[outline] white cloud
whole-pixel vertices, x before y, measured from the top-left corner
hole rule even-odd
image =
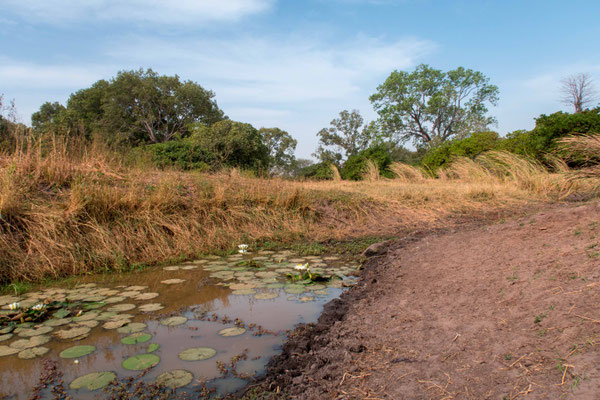
[[[2,7],[5,12],[11,12],[20,15],[28,20],[41,21],[53,24],[68,22],[103,21],[124,21],[149,22],[165,25],[190,24],[211,21],[234,21],[246,16],[262,12],[271,8],[275,0],[43,0],[4,0]]]

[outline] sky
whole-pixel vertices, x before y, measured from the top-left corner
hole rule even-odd
[[[560,80],[569,75],[582,72],[590,74],[600,86],[600,2],[594,0],[329,0],[0,0],[0,93],[7,99],[14,99],[22,122],[29,123],[31,114],[47,101],[66,103],[70,94],[101,79],[111,79],[118,71],[151,68],[160,74],[181,76],[215,92],[218,105],[231,119],[250,123],[257,127],[278,127],[287,131],[298,140],[297,157],[308,159],[317,146],[317,133],[343,110],[358,109],[368,121],[377,117],[368,98],[394,69],[409,71],[422,63],[446,71],[461,66],[481,71],[500,89],[500,103],[489,112],[499,120],[495,129],[502,135],[518,129],[532,129],[537,116],[567,108],[560,103]]]

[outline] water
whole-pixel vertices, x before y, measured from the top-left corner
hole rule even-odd
[[[322,309],[323,304],[340,295],[342,287],[352,283],[352,278],[346,278],[357,268],[334,258],[298,257],[289,252],[273,253],[261,252],[243,256],[213,257],[177,266],[151,269],[140,273],[124,275],[102,275],[83,278],[73,286],[57,292],[55,288],[46,288],[42,291],[28,294],[19,301],[25,305],[49,298],[62,301],[63,297],[101,301],[96,304],[99,308],[83,312],[84,320],[89,318],[93,322],[72,321],[46,334],[51,340],[40,346],[49,349],[45,355],[31,359],[21,359],[18,354],[0,356],[0,398],[27,399],[42,370],[41,358],[49,358],[57,361],[67,387],[76,378],[95,372],[110,371],[120,379],[137,375],[141,372],[124,369],[121,363],[129,357],[146,353],[151,343],[158,344],[160,348],[152,353],[161,358],[159,362],[142,380],[152,382],[163,373],[175,370],[186,370],[193,376],[192,381],[177,391],[193,392],[203,382],[222,394],[237,390],[247,384],[245,378],[263,373],[268,359],[277,353],[286,338],[285,331],[291,329],[298,323],[315,321]],[[129,322],[145,324],[140,331],[153,336],[149,341],[132,345],[124,344],[120,341],[131,334],[103,327],[109,320],[94,321],[111,307],[132,303],[135,308],[117,313],[113,321],[130,315]],[[299,263],[310,263],[312,271],[327,275],[336,275],[345,279],[322,284],[305,285],[291,284],[285,275],[298,272],[293,267]],[[195,347],[207,347],[215,350],[216,354],[209,359],[197,361],[185,361],[179,358],[180,352]],[[84,337],[77,340],[56,337],[60,331],[85,324],[96,325]],[[65,359],[58,356],[62,351],[77,345],[91,345],[97,348],[91,354],[74,359]],[[228,366],[232,358],[242,354],[246,355],[235,364],[236,376],[229,373],[225,377],[218,367],[218,361]],[[101,390],[90,391],[84,388],[67,390],[75,398],[93,398],[101,394]],[[226,337],[219,334],[222,329],[236,327],[235,319],[247,330],[238,336]],[[176,326],[165,326],[160,322],[171,316],[187,317],[187,322]],[[10,349],[27,331],[16,334],[0,343],[0,348]],[[139,311],[144,305],[157,303],[164,308],[151,312]],[[6,302],[9,298],[0,298],[4,314],[8,313]],[[239,262],[251,260],[262,264],[240,266]],[[163,283],[175,279],[183,282],[174,284]],[[151,293],[159,293],[154,299]],[[48,322],[35,325],[46,326]]]

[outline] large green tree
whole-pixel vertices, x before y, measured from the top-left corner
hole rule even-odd
[[[339,118],[333,119],[330,123],[330,127],[321,129],[317,134],[319,138],[319,146],[314,155],[322,161],[327,162],[338,163],[343,159],[355,154],[367,148],[372,139],[372,134],[371,125],[365,125],[364,120],[358,110],[344,110],[339,113]]]
[[[497,105],[499,89],[494,85],[490,85],[488,78],[480,72],[462,67],[446,72],[432,68],[427,65],[419,65],[413,72],[393,71],[383,84],[377,88],[377,92],[369,98],[380,117],[378,121],[383,130],[401,142],[412,140],[417,145],[434,146],[454,137],[465,137],[474,132],[485,130],[496,121],[493,117],[487,116],[488,104]]]
[[[278,128],[263,128],[258,131],[261,136],[263,142],[267,147],[269,149],[270,165],[272,172],[279,173],[289,173],[295,166],[295,159],[294,152],[298,142],[287,132]]]
[[[37,112],[33,113],[31,117],[32,127],[39,132],[43,132],[60,127],[66,127],[65,123],[66,121],[66,108],[61,104],[57,102],[51,103],[46,101]]]

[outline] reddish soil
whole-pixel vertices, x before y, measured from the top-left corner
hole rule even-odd
[[[318,323],[300,327],[285,346],[283,354],[272,360],[268,368],[267,387],[302,399],[600,399],[600,204],[590,203],[582,205],[556,205],[530,215],[491,225],[462,228],[457,231],[418,235],[388,244],[367,260],[361,283],[328,305]]]

